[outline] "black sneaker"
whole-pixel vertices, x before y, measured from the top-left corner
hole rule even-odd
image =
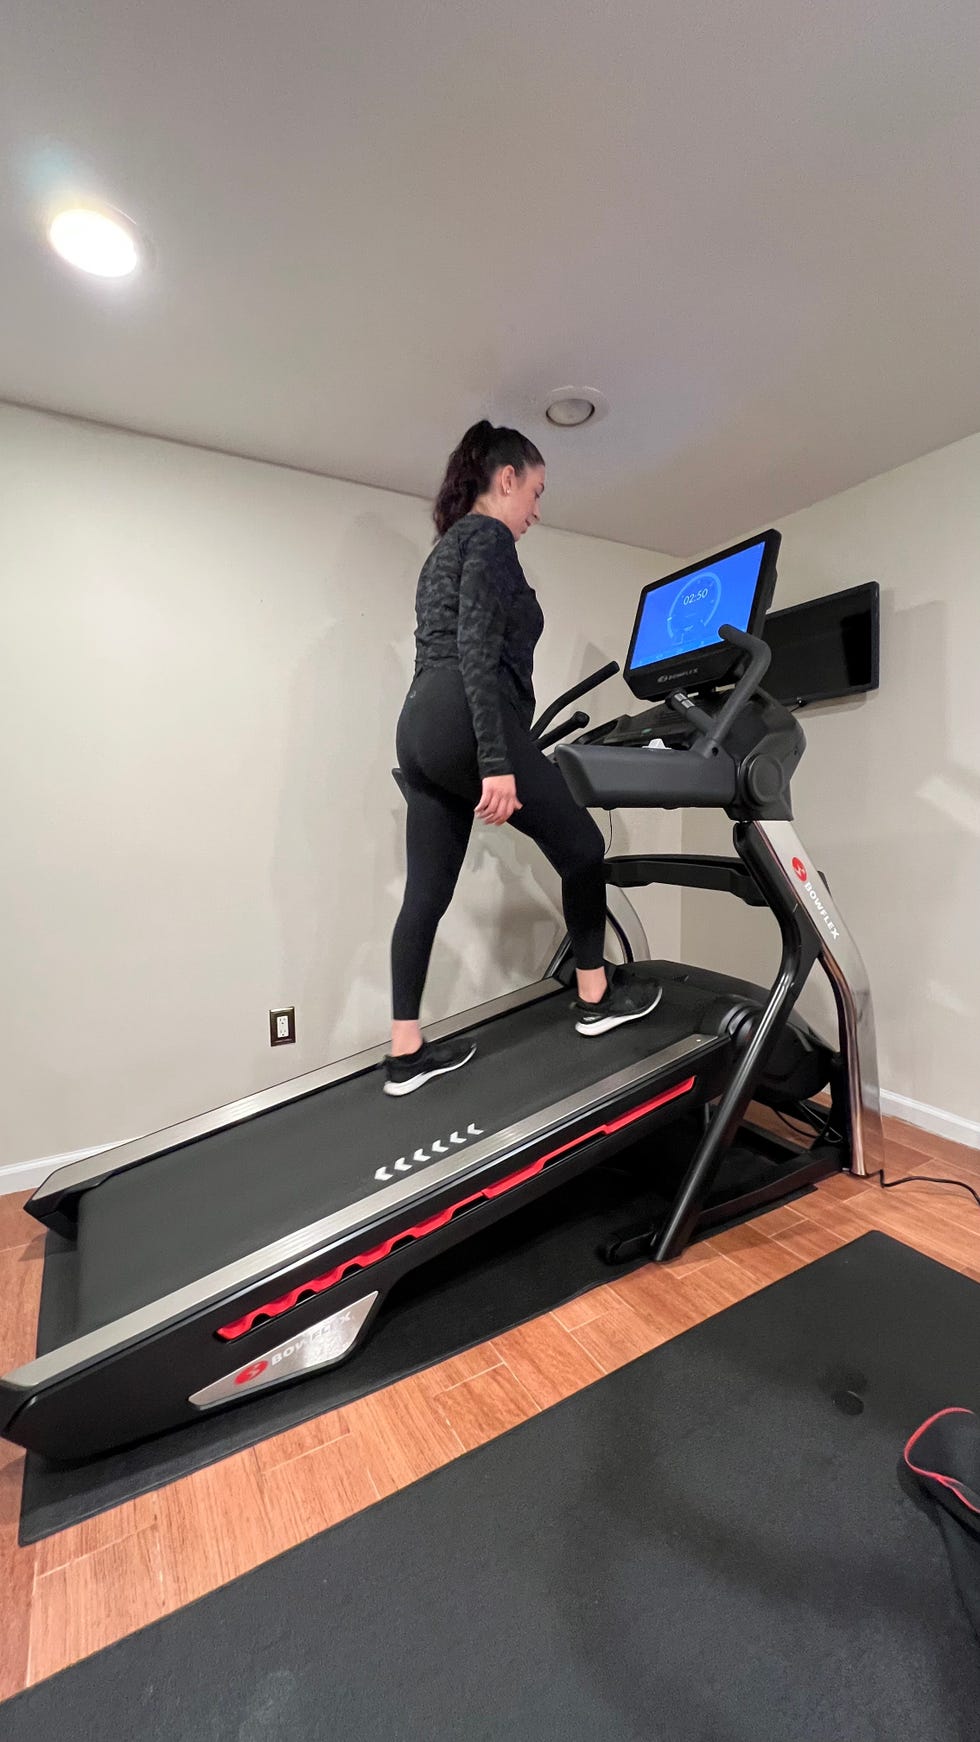
[[[577,999],[575,1007],[579,1014],[575,1026],[579,1034],[590,1036],[602,1035],[624,1024],[644,1018],[656,1008],[662,997],[662,986],[655,980],[634,979],[615,971],[602,1001],[598,1003],[586,1003]]]
[[[433,1078],[459,1069],[472,1059],[476,1051],[476,1043],[466,1038],[439,1043],[423,1042],[422,1047],[413,1054],[386,1058],[384,1093],[393,1096],[402,1096],[412,1093]]]

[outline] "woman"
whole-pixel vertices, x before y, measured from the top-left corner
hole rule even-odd
[[[518,560],[515,543],[539,520],[546,468],[537,447],[519,432],[483,421],[469,430],[452,455],[433,512],[439,540],[422,569],[417,591],[416,672],[396,729],[398,759],[407,787],[407,886],[392,942],[393,1018],[391,1055],[386,1061],[385,1092],[401,1096],[471,1060],[476,1046],[464,1037],[440,1044],[425,1043],[419,1025],[420,1005],[435,933],[454,891],[475,817],[490,825],[510,823],[538,844],[561,878],[563,911],[573,946],[577,981],[576,1028],[581,1035],[596,1036],[649,1014],[661,996],[656,983],[607,978],[604,960],[606,912],[602,837],[592,818],[573,799],[558,769],[545,758],[528,731],[534,714],[533,653],[545,620]]]

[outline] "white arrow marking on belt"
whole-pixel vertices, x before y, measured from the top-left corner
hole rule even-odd
[[[394,1165],[395,1172],[402,1172],[411,1171],[411,1163],[404,1158],[400,1158]]]
[[[475,1137],[483,1135],[483,1131],[475,1126],[472,1122],[468,1127],[468,1134]]]
[[[456,1145],[466,1145],[466,1137],[460,1137],[459,1133],[454,1131],[451,1135],[450,1142]]]
[[[421,1148],[416,1150],[413,1159],[417,1162],[427,1162],[430,1158]]]
[[[376,1172],[374,1177],[380,1181],[388,1181],[393,1177],[386,1167],[381,1167]]]
[[[431,1148],[434,1153],[443,1154],[447,1154],[447,1149],[445,1144],[440,1139],[431,1144]]]

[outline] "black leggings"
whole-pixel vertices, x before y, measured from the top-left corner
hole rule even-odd
[[[454,893],[482,789],[473,727],[459,669],[445,665],[422,673],[413,683],[396,729],[398,761],[407,785],[407,878],[405,898],[392,938],[393,1019],[417,1020],[437,927]],[[558,769],[546,759],[510,704],[504,701],[504,723],[508,752],[522,808],[509,819],[513,826],[536,842],[561,878],[563,909],[578,969],[588,970],[603,967],[606,917],[603,838],[591,816],[575,802]]]

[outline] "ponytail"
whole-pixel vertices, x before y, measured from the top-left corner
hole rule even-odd
[[[541,454],[535,445],[518,431],[504,427],[495,427],[487,420],[482,420],[468,430],[450,457],[443,482],[434,505],[433,516],[438,536],[442,537],[460,519],[471,511],[476,501],[489,487],[496,472],[509,464],[520,475],[530,466],[544,465]]]

